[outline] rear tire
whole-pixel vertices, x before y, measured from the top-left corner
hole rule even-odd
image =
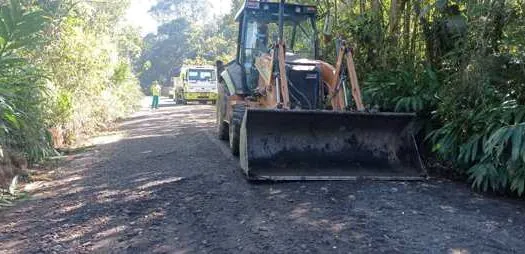
[[[245,105],[233,105],[232,116],[232,118],[229,125],[229,139],[230,147],[231,151],[234,156],[238,156],[239,154],[240,136],[240,130],[242,122],[245,112]]]
[[[225,93],[224,94],[224,89],[220,89],[224,87],[223,86],[220,82],[219,84],[219,93],[218,96],[219,96],[218,100],[216,104],[216,119],[217,137],[221,140],[225,140],[223,141],[229,140],[229,127],[225,120],[226,114],[227,101],[227,97]]]
[[[222,119],[219,121],[222,121],[217,124],[217,135],[219,139],[225,141],[229,139],[229,129],[227,124]]]
[[[175,104],[180,105],[185,104],[184,102],[184,98],[182,94],[177,94],[177,92],[174,96],[174,98]]]

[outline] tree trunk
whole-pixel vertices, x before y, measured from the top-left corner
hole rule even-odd
[[[391,0],[390,14],[389,25],[389,30],[390,34],[394,34],[395,33],[397,29],[398,19],[398,1],[396,0]],[[397,36],[393,36],[396,38],[397,38]]]
[[[410,28],[411,18],[411,13],[412,15],[411,9],[411,5],[410,0],[406,0],[404,4],[404,17],[403,32],[404,38],[405,52],[409,52],[410,47],[411,43],[410,38],[411,40],[411,35],[414,36],[411,32]]]
[[[409,43],[410,45],[410,56],[411,54],[414,58],[414,61],[417,60],[416,49],[416,45],[418,42],[417,37],[418,39],[419,33],[419,24],[417,21],[418,16],[414,15],[413,27],[411,35],[412,35],[411,42]],[[419,53],[419,50],[418,51]]]
[[[338,0],[334,0],[334,12],[335,10],[334,17],[334,26],[337,28],[339,24],[338,19],[339,15],[338,17]]]
[[[498,53],[500,52],[499,47],[500,41],[503,36],[503,29],[505,25],[505,10],[506,0],[497,0],[493,5],[492,11],[494,12],[494,17],[493,26],[494,28],[491,35],[491,44],[493,52]]]
[[[379,14],[380,8],[380,4],[379,0],[372,0],[372,10],[373,10],[375,14]]]
[[[433,59],[432,54],[433,56],[432,51],[434,46],[430,24],[421,14],[421,5],[423,1],[424,0],[415,0],[413,4],[415,13],[416,13],[416,17],[419,17],[419,22],[422,27],[422,29],[425,41],[426,53],[426,58],[428,62],[434,64],[432,65],[436,66],[437,62],[433,62],[437,59]]]

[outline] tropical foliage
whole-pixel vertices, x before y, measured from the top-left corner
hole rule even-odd
[[[20,152],[33,162],[55,154],[55,147],[71,142],[80,135],[89,134],[108,127],[111,122],[126,115],[135,109],[141,95],[137,80],[131,70],[131,63],[140,53],[140,39],[137,32],[129,28],[113,29],[120,26],[119,18],[127,6],[126,1],[88,2],[10,0],[6,3],[0,2],[0,145],[5,150]]]
[[[303,1],[318,4],[321,10],[319,28],[322,32],[326,20],[333,20],[333,30],[326,38],[339,36],[354,44],[358,72],[363,83],[364,94],[370,107],[377,106],[384,111],[409,111],[418,112],[425,124],[423,131],[433,152],[445,160],[452,160],[459,171],[468,175],[474,187],[484,190],[511,191],[521,195],[525,193],[525,144],[523,132],[525,110],[525,39],[523,35],[525,31],[525,2],[517,0],[461,1],[443,0],[431,1],[397,0],[383,1],[377,0],[361,1]],[[324,59],[333,60],[332,41],[326,40],[324,46]]]
[[[12,1],[7,5],[0,6],[0,137],[1,147],[25,152],[29,158],[34,159],[41,158],[53,152],[44,124],[45,114],[39,106],[46,96],[43,87],[44,74],[38,66],[31,63],[27,56],[29,52],[42,47],[43,43],[41,32],[46,26],[49,21],[42,10],[27,11],[16,1]]]

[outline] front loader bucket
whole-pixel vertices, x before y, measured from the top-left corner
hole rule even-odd
[[[414,114],[388,113],[340,112],[328,111],[247,109],[241,128],[240,147],[240,165],[249,180],[274,180],[278,181],[295,180],[353,180],[360,179],[387,180],[423,180],[427,176],[421,161],[415,140],[411,130],[411,123],[415,116]]]

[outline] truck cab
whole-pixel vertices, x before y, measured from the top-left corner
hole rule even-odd
[[[187,67],[183,67],[178,78],[174,78],[174,90],[173,95],[174,101],[178,104],[187,104],[187,102],[197,102],[204,103],[211,102],[215,104],[217,97],[217,76],[215,67],[211,66],[191,66]]]

